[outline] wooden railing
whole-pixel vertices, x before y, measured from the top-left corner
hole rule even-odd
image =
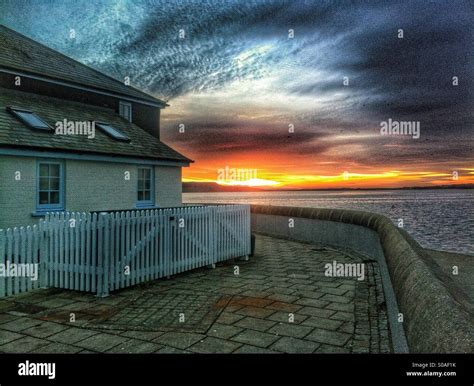
[[[34,281],[24,277],[0,276],[0,297],[22,292],[39,287],[53,287],[92,292],[104,297],[111,291],[216,263],[231,258],[250,255],[250,211],[248,205],[220,205],[218,206],[186,207],[135,211],[88,213],[66,212],[48,213],[38,226],[0,230],[0,263],[15,263],[36,264],[39,280]]]

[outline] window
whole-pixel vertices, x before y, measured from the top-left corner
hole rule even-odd
[[[40,161],[38,165],[37,194],[37,211],[64,210],[64,177],[63,164],[60,162],[54,162]]]
[[[131,103],[120,101],[119,102],[119,115],[127,120],[127,121],[132,122],[132,107]]]
[[[101,122],[96,122],[96,126],[97,126],[104,132],[109,136],[116,140],[121,141],[129,142],[130,138],[117,129],[111,125],[107,123]]]
[[[138,178],[137,201],[137,206],[154,206],[154,182],[153,167],[138,167]]]
[[[52,131],[52,127],[47,124],[46,122],[33,112],[28,110],[9,106],[6,110],[13,115],[23,123],[29,127],[34,129]]]

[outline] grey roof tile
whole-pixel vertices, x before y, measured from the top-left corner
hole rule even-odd
[[[188,162],[193,162],[136,125],[127,121],[111,109],[30,93],[15,90],[0,88],[0,146],[11,146],[33,148],[55,151],[59,150],[95,153],[109,155],[127,156],[152,159],[161,159]],[[6,106],[12,106],[24,108],[33,111],[54,128],[57,121],[92,121],[109,123],[131,138],[131,142],[123,142],[115,140],[104,133],[96,127],[94,139],[89,139],[83,135],[58,135],[53,132],[45,132],[29,128],[7,111]]]
[[[65,81],[93,88],[98,90],[111,92],[147,101],[165,105],[165,102],[132,87],[126,85],[122,82],[91,68],[44,45],[16,32],[0,24],[0,66],[18,71],[26,72],[31,74],[44,76],[52,79]]]

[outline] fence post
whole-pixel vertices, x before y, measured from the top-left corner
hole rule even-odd
[[[48,276],[48,271],[47,266],[49,266],[49,234],[47,231],[49,227],[49,223],[41,219],[40,224],[40,237],[39,260],[39,270],[40,288],[47,288],[48,284],[47,282]]]
[[[109,294],[109,274],[108,270],[109,262],[109,220],[107,213],[100,213],[98,221],[98,278],[97,297],[107,297]]]
[[[217,244],[218,240],[217,231],[217,206],[212,206],[208,208],[210,209],[210,211],[209,216],[210,214],[210,233],[211,241],[210,245],[211,253],[211,263],[215,264],[218,258],[217,253]]]
[[[240,209],[243,215],[243,219],[240,232],[241,232],[243,243],[244,243],[243,248],[245,248],[245,254],[239,258],[239,260],[248,261],[251,254],[251,222],[250,205],[240,205]]]

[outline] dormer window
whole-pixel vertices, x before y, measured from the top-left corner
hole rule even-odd
[[[132,122],[132,107],[131,103],[127,102],[121,101],[119,103],[119,115],[125,119],[130,122]]]
[[[100,129],[106,134],[112,138],[119,141],[130,142],[130,138],[113,126],[107,123],[103,122],[95,122],[96,126]]]
[[[8,106],[6,110],[27,126],[33,129],[39,130],[52,131],[52,127],[49,125],[41,118],[32,111],[26,109]]]

